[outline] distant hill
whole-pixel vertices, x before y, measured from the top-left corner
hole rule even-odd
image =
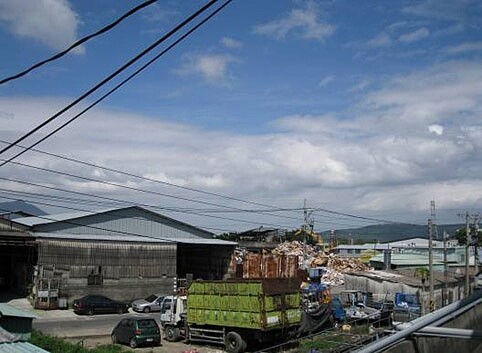
[[[18,213],[22,213],[35,216],[41,216],[47,214],[43,210],[31,204],[25,202],[21,200],[14,201],[1,203],[0,204],[0,214],[11,213],[9,212]],[[13,219],[17,217],[10,218]]]
[[[343,238],[352,238],[355,240],[359,240],[369,242],[374,241],[387,242],[400,240],[417,237],[425,238],[428,237],[427,225],[392,224],[384,224],[380,225],[372,225],[358,228],[348,229],[342,229],[336,230],[336,236]],[[465,224],[451,224],[447,225],[437,225],[439,239],[441,239],[444,229],[449,235],[453,235],[457,229],[465,227]]]

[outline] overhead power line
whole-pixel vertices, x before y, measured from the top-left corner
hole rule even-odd
[[[133,8],[117,19],[99,30],[86,36],[75,42],[71,46],[64,50],[44,60],[39,62],[20,72],[16,74],[0,80],[0,85],[13,80],[24,76],[34,70],[48,63],[58,59],[62,57],[77,47],[78,47],[89,40],[98,36],[110,30],[116,26],[121,22],[134,14],[138,11],[152,4],[158,0],[148,0]]]
[[[20,166],[42,171],[70,177],[82,180],[89,181],[125,189],[133,191],[156,195],[175,199],[185,201],[217,207],[222,207],[228,209],[237,211],[246,212],[246,210],[237,207],[221,205],[212,202],[199,200],[160,192],[133,187],[116,183],[88,177],[78,175],[35,166],[23,163],[11,161],[10,163]],[[252,211],[252,213],[256,213],[281,218],[289,218],[298,220],[298,218],[268,213],[271,212],[267,210],[265,211]]]
[[[4,153],[31,135],[56,119],[71,108],[90,95],[117,76],[161,44],[201,14],[219,0],[211,0],[194,13],[184,20],[173,29],[138,54],[111,74],[105,78],[65,107],[38,125],[9,145],[1,150],[0,151],[0,155]],[[51,136],[83,114],[87,110],[85,110],[77,115],[45,137],[35,144],[31,145],[32,148],[42,141]],[[104,98],[121,86],[119,85],[111,92],[103,97]],[[233,0],[229,0],[222,6],[224,7]],[[19,155],[25,153],[28,149],[21,152]],[[11,158],[10,161],[19,156],[18,155]],[[5,161],[0,167],[6,164]],[[127,79],[122,82],[127,82]],[[138,70],[136,74],[141,71]],[[132,74],[129,79],[133,77]]]
[[[91,197],[103,200],[118,202],[130,206],[134,205],[142,207],[162,210],[166,210],[166,208],[155,205],[143,203],[135,202],[135,203],[125,200],[105,196],[95,195],[87,193],[77,191],[73,191],[60,188],[29,182],[27,181],[14,179],[10,178],[0,177],[0,181],[1,180],[32,186],[63,192],[74,194],[78,195]],[[178,212],[193,215],[208,217],[210,218],[228,220],[243,223],[253,224],[259,226],[265,225],[282,228],[289,227],[289,225],[285,225],[275,224],[263,222],[259,222],[244,220],[227,217],[213,215],[200,212],[186,211],[171,211],[174,212]]]

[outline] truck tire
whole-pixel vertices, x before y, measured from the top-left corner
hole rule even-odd
[[[180,333],[179,328],[175,327],[168,325],[170,326],[165,326],[164,330],[166,338],[167,341],[172,342],[176,342],[180,337]]]
[[[225,347],[227,352],[232,353],[242,353],[246,350],[247,346],[247,344],[239,333],[232,331],[231,331],[226,334],[225,339]]]

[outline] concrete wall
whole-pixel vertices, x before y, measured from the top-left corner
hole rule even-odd
[[[353,274],[345,274],[345,289],[350,290],[354,289],[366,292],[372,292],[374,301],[393,300],[394,294],[400,292],[410,294],[418,294],[424,308],[428,308],[429,306],[428,282],[425,287],[417,285],[403,283],[403,279],[401,278],[396,282],[396,278],[389,280],[378,278],[374,278]],[[461,281],[448,283],[447,294],[448,292],[448,304],[464,298],[463,289],[464,284],[462,280]],[[435,308],[439,308],[443,306],[442,298],[443,294],[443,284],[438,284],[434,289],[434,296]]]

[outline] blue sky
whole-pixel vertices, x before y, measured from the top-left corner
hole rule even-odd
[[[235,0],[225,10],[102,104],[40,146],[44,150],[98,163],[176,184],[281,207],[297,208],[307,199],[308,206],[397,221],[424,223],[428,217],[430,201],[435,199],[442,222],[458,221],[457,212],[479,211],[482,199],[481,162],[482,130],[481,118],[482,74],[482,5],[477,1],[342,1]],[[162,1],[140,11],[108,33],[89,42],[75,52],[32,73],[0,87],[0,139],[13,140],[81,94],[202,5],[201,1]],[[0,0],[0,43],[3,48],[0,69],[3,78],[51,55],[115,19],[141,1]],[[150,204],[195,207],[175,201],[36,171],[29,173],[29,178],[43,185],[53,185]],[[159,186],[71,164],[31,152],[18,161],[147,189],[161,190]],[[296,219],[240,214],[230,217],[251,222],[238,222],[174,213],[170,215],[205,227],[240,230],[261,225],[299,226]],[[329,219],[327,214],[317,213],[314,218],[318,229],[340,228],[358,223],[353,219]],[[25,177],[22,166],[6,165],[0,172],[3,177]],[[165,192],[207,201],[206,196],[162,187]],[[210,197],[209,201],[236,207],[254,207]],[[27,187],[3,181],[1,187],[21,191]],[[53,192],[37,189],[39,193]]]

